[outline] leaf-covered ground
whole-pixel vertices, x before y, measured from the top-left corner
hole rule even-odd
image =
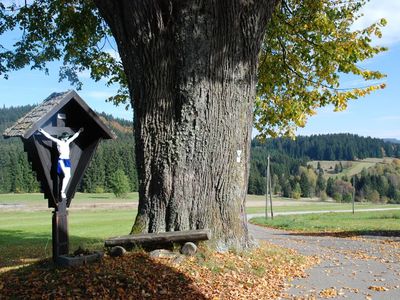
[[[260,247],[248,252],[238,253],[216,253],[203,248],[193,257],[188,257],[179,264],[175,264],[172,259],[151,258],[145,252],[133,252],[119,258],[112,258],[106,255],[101,262],[74,268],[54,268],[49,261],[40,261],[33,264],[16,269],[4,270],[0,274],[0,299],[26,298],[33,299],[71,299],[75,298],[94,299],[273,299],[279,297],[285,287],[285,283],[292,278],[305,276],[304,270],[316,262],[315,258],[301,256],[291,250],[284,250],[270,244],[262,244]]]

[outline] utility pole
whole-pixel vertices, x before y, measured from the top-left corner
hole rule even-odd
[[[268,202],[269,186],[269,155],[268,157],[267,171],[266,182],[266,191],[265,196],[266,196],[265,213],[265,218],[268,219]]]
[[[353,188],[352,203],[352,213],[355,214],[355,174],[353,177]]]
[[[267,216],[267,211],[268,195],[269,197],[270,203],[271,217],[273,220],[273,214],[272,197],[272,186],[271,182],[270,165],[270,157],[268,154],[267,163],[267,181],[266,198],[266,214]]]

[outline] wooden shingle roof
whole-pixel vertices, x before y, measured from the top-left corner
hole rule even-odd
[[[43,101],[43,102],[17,121],[14,125],[4,131],[3,136],[7,138],[10,137],[21,137],[27,139],[35,132],[53,115],[72,99],[74,99],[97,124],[104,132],[107,137],[114,139],[116,138],[115,134],[102,122],[95,112],[91,110],[75,91],[69,89],[69,91],[57,93],[53,93]]]

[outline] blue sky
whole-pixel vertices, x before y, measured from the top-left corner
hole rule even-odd
[[[388,25],[383,30],[384,37],[375,43],[389,47],[389,51],[381,54],[372,59],[361,64],[365,68],[381,71],[389,76],[383,80],[387,85],[386,89],[377,92],[349,103],[347,110],[340,112],[334,112],[332,107],[321,108],[316,115],[310,118],[305,127],[298,130],[297,135],[303,135],[347,132],[367,136],[382,138],[395,138],[400,139],[400,105],[399,101],[400,93],[400,0],[371,0],[364,8],[364,17],[359,20],[355,27],[360,29],[383,17],[388,20]],[[28,68],[11,73],[8,80],[0,78],[0,106],[15,106],[39,103],[53,92],[74,89],[67,81],[58,82],[58,69],[59,63],[55,62],[50,65],[50,76],[38,71],[32,71]],[[125,110],[124,106],[116,107],[104,100],[115,93],[116,87],[106,87],[104,82],[95,82],[90,79],[88,73],[82,73],[81,78],[84,84],[82,90],[78,91],[81,97],[96,111],[110,113],[117,117],[132,120],[132,110]],[[343,87],[364,86],[360,81],[355,81],[350,78],[343,81]],[[12,35],[2,36],[2,43],[7,38],[10,43],[17,37]]]

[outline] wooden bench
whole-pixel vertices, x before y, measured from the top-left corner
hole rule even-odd
[[[141,247],[145,248],[164,245],[169,246],[175,243],[182,244],[187,242],[191,242],[202,241],[211,239],[211,231],[208,229],[203,229],[199,230],[177,231],[168,232],[156,233],[137,234],[114,237],[110,238],[105,241],[105,247],[109,247],[120,246],[127,248]]]

